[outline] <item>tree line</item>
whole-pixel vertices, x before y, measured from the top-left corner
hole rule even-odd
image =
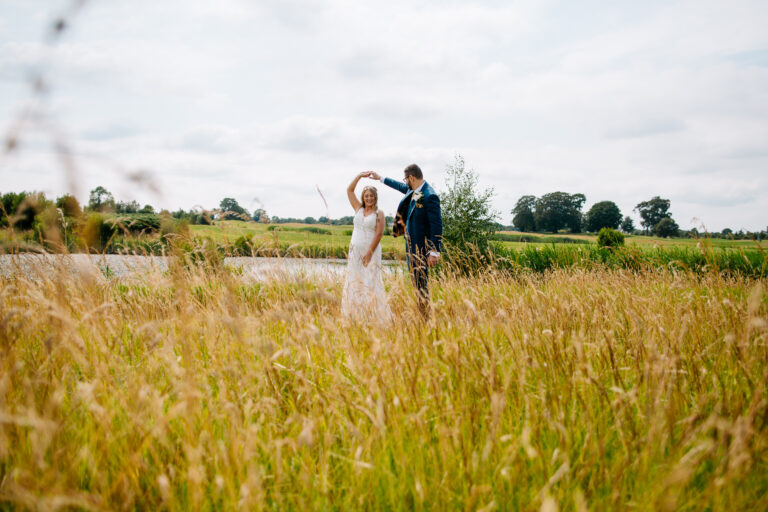
[[[146,216],[168,217],[190,224],[211,224],[215,220],[239,220],[278,224],[288,223],[348,225],[353,223],[353,217],[348,215],[333,220],[324,216],[299,218],[271,216],[261,207],[250,212],[231,197],[222,198],[217,208],[210,209],[196,208],[171,212],[164,210],[157,212],[153,206],[132,201],[117,201],[112,193],[102,186],[98,186],[89,192],[88,202],[84,208],[72,194],[65,194],[51,201],[41,192],[10,192],[0,195],[0,228],[13,227],[21,231],[49,229],[52,224],[74,225],[90,213],[112,214],[125,216],[142,215],[144,223],[137,220],[133,223],[148,228],[161,225],[158,220]],[[682,231],[670,213],[671,201],[657,196],[637,204],[633,210],[640,216],[642,230],[636,229],[631,217],[624,215],[613,201],[597,201],[585,214],[582,209],[587,197],[580,193],[573,194],[557,191],[537,197],[532,195],[521,195],[511,212],[513,216],[511,229],[527,232],[597,232],[604,227],[620,230],[629,234],[650,234],[661,237],[672,237],[686,235],[698,235],[698,230]],[[474,172],[464,168],[464,159],[458,156],[455,164],[449,167],[448,191],[443,191],[446,215],[455,222],[446,222],[446,230],[455,229],[460,233],[453,238],[450,232],[445,234],[448,238],[465,239],[468,233],[478,231],[475,242],[504,227],[494,220],[499,216],[490,210],[490,199],[494,190],[476,191],[477,177]],[[751,233],[727,228],[718,233],[709,233],[709,236],[739,239],[768,239],[767,232]],[[463,226],[467,223],[482,223],[482,229],[472,226]],[[388,224],[392,224],[392,217],[387,217]]]
[[[521,196],[512,210],[514,229],[526,232],[549,232],[553,233],[567,231],[572,233],[589,232],[597,232],[604,228],[619,230],[629,234],[650,234],[660,237],[675,237],[685,235],[698,235],[698,230],[682,231],[670,212],[671,200],[658,196],[638,203],[633,209],[641,219],[642,230],[636,229],[632,217],[623,216],[618,206],[612,201],[601,201],[596,203],[584,214],[582,207],[586,200],[585,195],[580,193],[573,194],[557,191],[537,197],[532,195]],[[755,233],[742,231],[736,232],[726,227],[721,233],[709,233],[709,236],[742,239],[749,238],[766,239],[766,232]]]
[[[51,201],[41,192],[8,192],[0,195],[0,228],[11,227],[23,231],[34,229],[36,217],[40,221],[40,215],[48,210],[48,216],[72,219],[78,219],[93,213],[122,216],[143,215],[166,216],[189,224],[210,225],[216,220],[238,220],[280,224],[289,223],[347,225],[353,224],[353,216],[345,216],[335,219],[322,216],[318,218],[310,217],[301,218],[269,216],[263,208],[258,208],[251,212],[240,204],[235,198],[224,197],[216,208],[195,208],[187,210],[181,209],[174,211],[162,210],[158,211],[150,204],[140,205],[136,200],[128,201],[116,200],[113,194],[101,185],[90,191],[87,204],[83,207],[73,194],[65,194]],[[388,215],[387,220],[391,225],[393,218]]]

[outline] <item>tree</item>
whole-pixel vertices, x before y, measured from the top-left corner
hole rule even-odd
[[[29,194],[26,192],[17,193],[13,192],[9,192],[0,196],[0,227],[2,227],[10,225],[11,221],[19,206],[26,198]]]
[[[52,201],[47,200],[44,194],[40,192],[34,192],[30,193],[22,192],[21,196],[23,195],[22,199],[17,205],[11,220],[12,227],[22,230],[28,230],[33,229],[35,222],[35,217],[47,208],[52,205]]]
[[[145,204],[139,211],[139,213],[154,214],[155,212],[154,207],[148,204]]]
[[[77,198],[70,194],[66,194],[56,199],[56,207],[60,209],[65,217],[76,218],[82,216],[82,209]]]
[[[678,236],[679,232],[679,227],[675,221],[670,217],[664,217],[655,225],[652,231],[655,236],[662,237],[673,237]]]
[[[618,229],[622,219],[621,213],[619,208],[613,201],[602,201],[594,204],[586,214],[586,230],[592,232],[596,232],[605,227],[610,228],[614,230]]]
[[[653,229],[662,219],[672,217],[669,212],[670,204],[670,200],[661,198],[656,196],[651,199],[637,204],[634,210],[637,211],[641,218],[641,224],[646,230],[646,232]]]
[[[478,175],[472,170],[466,169],[464,158],[457,154],[454,163],[446,167],[446,182],[447,190],[440,193],[443,222],[443,240],[448,246],[466,250],[470,244],[483,253],[487,248],[489,236],[494,232],[494,225],[499,215],[492,207],[491,202],[494,192],[493,188],[478,190]]]
[[[538,230],[554,232],[564,228],[568,228],[573,232],[581,232],[582,215],[581,208],[587,197],[580,193],[572,194],[558,191],[546,194],[536,201],[535,214],[535,223]]]
[[[534,211],[536,203],[536,197],[532,195],[523,195],[517,202],[511,212],[514,216],[513,219],[513,224],[518,230],[531,232],[535,231],[536,227],[534,215]]]
[[[125,214],[136,213],[139,211],[140,207],[139,203],[134,200],[130,202],[118,201],[115,205],[115,213]]]
[[[220,205],[222,219],[227,220],[245,220],[250,216],[246,209],[239,205],[239,203],[233,198],[225,198],[221,200]]]
[[[632,233],[635,229],[633,221],[629,216],[625,216],[622,222],[621,221],[621,225],[620,229],[625,233]]]
[[[263,208],[257,208],[253,213],[252,219],[256,222],[269,223],[269,217],[266,212]]]
[[[88,206],[89,209],[93,211],[98,211],[115,210],[115,201],[113,195],[102,186],[97,186],[96,188],[90,191]]]

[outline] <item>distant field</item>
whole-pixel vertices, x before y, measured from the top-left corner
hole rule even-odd
[[[269,231],[267,224],[239,221],[221,221],[212,226],[195,225],[191,226],[192,234],[200,236],[211,236],[215,241],[232,243],[243,235],[253,235],[254,244],[271,245],[289,243],[299,246],[308,245],[327,245],[331,247],[348,247],[352,225],[332,226],[320,224],[276,224],[276,231]],[[626,236],[626,244],[642,247],[695,247],[697,243],[708,244],[716,248],[757,248],[759,244],[750,240],[741,240],[676,238],[670,239],[646,236]],[[533,237],[544,241],[522,242],[508,241],[500,242],[507,248],[516,248],[533,245],[538,246],[551,244],[553,239],[585,240],[596,244],[596,236],[588,234],[571,234],[565,235],[500,231],[499,234],[510,236]],[[401,252],[405,249],[402,239],[396,239],[390,235],[385,235],[382,240],[382,250],[387,251]],[[319,234],[300,230],[309,228],[329,230],[331,234]],[[760,246],[768,249],[768,241],[762,241]]]
[[[713,247],[736,248],[740,247],[745,248],[755,248],[759,245],[753,240],[734,240],[707,238],[703,235],[698,239],[688,237],[674,238],[662,238],[650,236],[641,236],[625,235],[625,242],[629,245],[635,244],[639,246],[686,247],[694,247],[698,243],[709,244]],[[511,231],[500,231],[499,234],[511,235],[559,238],[567,238],[572,239],[585,240],[596,243],[597,236],[590,234],[566,234],[568,235],[532,233]],[[768,248],[768,241],[763,241],[759,244],[764,248]]]
[[[212,226],[198,225],[190,226],[192,233],[199,236],[210,236],[217,242],[223,242],[234,243],[240,236],[253,236],[253,242],[255,246],[263,245],[267,247],[288,243],[299,246],[310,245],[348,248],[351,237],[352,225],[334,226],[315,224],[311,225],[294,223],[269,225],[258,223],[239,221],[221,221]],[[382,239],[382,251],[404,252],[404,243],[402,238],[396,239],[390,235],[385,235]],[[307,228],[316,228],[330,231],[330,234],[319,234],[301,230]],[[273,231],[268,230],[269,226],[276,226]]]

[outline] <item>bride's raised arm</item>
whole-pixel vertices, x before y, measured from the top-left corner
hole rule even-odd
[[[349,201],[355,212],[361,208],[362,204],[355,195],[355,189],[360,179],[369,176],[371,172],[361,172],[354,178],[347,188],[347,193]]]

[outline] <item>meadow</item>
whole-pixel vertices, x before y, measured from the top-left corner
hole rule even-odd
[[[67,269],[48,279],[19,276],[2,280],[0,299],[0,510],[26,509],[209,510],[765,510],[768,506],[768,305],[765,280],[713,272],[633,271],[609,268],[490,271],[469,278],[446,270],[432,280],[434,318],[427,325],[419,321],[410,284],[401,274],[386,277],[395,323],[389,326],[340,319],[341,280],[285,275],[260,283],[215,262],[178,257],[166,272],[120,279],[75,275]]]
[[[272,248],[282,248],[284,253],[289,252],[289,248],[305,252],[312,249],[325,255],[333,257],[344,257],[349,247],[352,229],[352,225],[300,224],[296,223],[278,224],[267,224],[238,221],[218,221],[213,225],[190,225],[190,235],[200,237],[207,237],[222,245],[233,245],[240,239],[248,240],[249,246],[257,250],[268,250]],[[385,259],[405,259],[404,241],[387,235],[381,239],[382,252]]]
[[[556,269],[589,269],[596,268],[626,269],[638,271],[678,270],[708,273],[714,271],[734,275],[768,278],[768,245],[767,241],[680,238],[668,239],[639,236],[628,236],[626,246],[614,249],[599,247],[593,234],[550,235],[527,233],[497,232],[491,236],[489,257],[469,264],[476,267],[491,266],[500,269],[513,270],[523,268],[536,271]],[[312,258],[345,258],[351,233],[351,226],[288,224],[269,225],[226,220],[211,226],[192,226],[191,236],[197,240],[209,240],[221,253],[242,256],[288,256]],[[383,259],[405,261],[404,242],[387,234],[382,239]],[[453,257],[449,249],[444,260],[468,260],[463,253]],[[476,251],[468,259],[475,260]]]
[[[297,223],[279,224],[267,224],[238,221],[218,221],[213,225],[190,225],[190,233],[195,236],[208,237],[221,244],[234,244],[239,237],[248,237],[256,247],[266,247],[286,244],[296,247],[323,247],[347,249],[352,229],[352,225],[302,224]],[[663,238],[651,236],[627,236],[626,241],[627,245],[642,248],[694,248],[703,243],[715,249],[752,250],[759,248],[768,249],[768,241],[736,240],[709,238],[703,235],[700,239],[688,238]],[[554,244],[596,244],[597,235],[591,234],[549,234],[503,231],[499,231],[494,236],[506,249],[518,249],[529,246],[539,247]],[[404,257],[403,241],[388,234],[382,238],[382,252]]]

